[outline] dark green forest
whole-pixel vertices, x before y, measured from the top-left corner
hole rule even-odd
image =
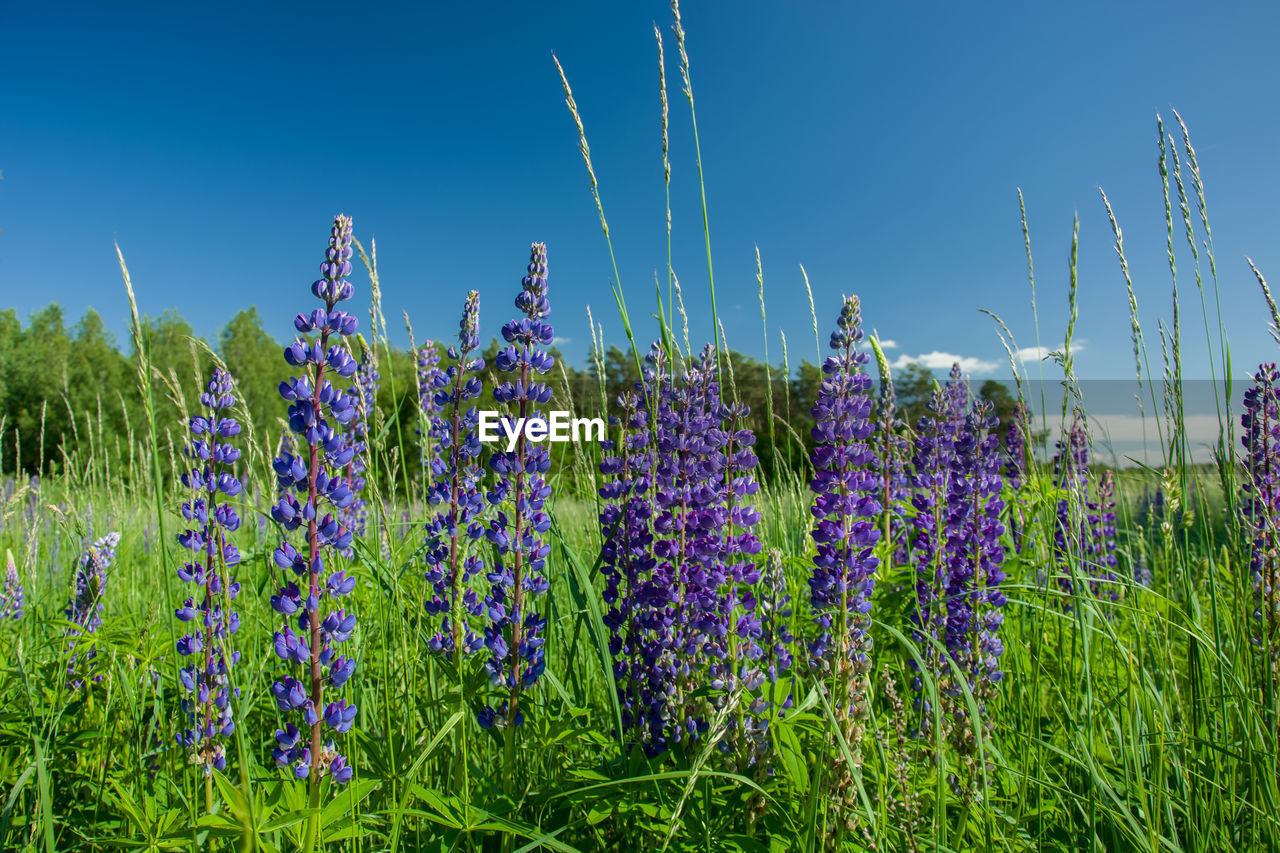
[[[31,314],[24,325],[13,308],[0,310],[0,472],[52,473],[87,460],[90,454],[105,455],[107,466],[127,477],[130,460],[137,458],[146,432],[145,409],[139,396],[134,342],[118,342],[93,308],[69,325],[63,307],[53,304]],[[196,336],[190,324],[173,309],[141,321],[152,364],[166,366],[153,379],[163,395],[153,401],[163,452],[172,452],[180,441],[190,389],[202,387],[216,354],[235,378],[259,446],[274,447],[282,431],[285,408],[276,388],[291,370],[282,357],[283,344],[267,332],[255,306],[236,312],[211,342]],[[751,407],[750,425],[758,437],[770,435],[768,412],[772,411],[774,442],[759,442],[762,477],[769,479],[805,460],[812,419],[809,412],[821,383],[821,369],[805,360],[789,372],[735,351],[731,354],[733,393]],[[370,348],[362,343],[361,362],[372,362],[381,377],[372,422],[410,470],[419,463],[416,436],[419,425],[417,359],[408,349]],[[555,405],[579,416],[596,416],[623,391],[633,387],[638,373],[632,353],[611,345],[585,366],[567,365],[553,348],[558,363],[548,378],[555,388]],[[933,372],[917,363],[895,372],[895,389],[900,410],[910,424],[923,415],[937,382]],[[1015,401],[1005,384],[989,379],[978,390],[1005,422]],[[493,375],[486,376],[481,408],[492,408]],[[483,350],[489,372],[500,343],[494,338]],[[450,342],[418,342],[419,349],[430,344],[443,350]]]

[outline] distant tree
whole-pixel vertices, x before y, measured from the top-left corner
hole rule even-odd
[[[18,334],[6,368],[6,391],[5,410],[7,417],[4,440],[6,468],[11,458],[18,462],[22,470],[32,473],[41,469],[47,459],[53,458],[70,425],[70,417],[62,397],[67,379],[66,367],[71,342],[64,325],[64,314],[58,305],[50,305],[30,316],[27,328]],[[9,451],[20,445],[20,460]],[[42,444],[45,452],[42,459],[40,453]]]
[[[22,325],[15,310],[11,308],[0,311],[0,416],[6,412],[7,389],[12,381],[11,367],[22,329]],[[0,435],[0,447],[4,446],[5,437]],[[3,432],[9,433],[7,426]]]
[[[995,379],[989,379],[984,381],[979,390],[978,396],[992,405],[992,414],[999,419],[998,433],[1003,440],[1010,426],[1017,401],[1010,391],[1007,385]]]
[[[163,453],[176,452],[184,439],[184,410],[178,406],[181,400],[188,414],[198,402],[198,395],[212,367],[212,361],[196,341],[193,329],[172,307],[156,318],[144,317],[141,322],[143,336],[148,348],[150,363],[153,368],[153,404],[156,429]],[[135,426],[140,436],[146,432],[139,413]],[[131,349],[130,360],[136,362],[137,354],[135,344]]]
[[[624,351],[616,346],[610,345],[605,353],[606,393],[608,406],[612,409],[616,403],[618,396],[624,392],[633,390],[640,377],[635,364],[635,359],[629,349]],[[640,352],[642,363],[645,352]]]
[[[285,410],[277,389],[288,368],[282,357],[282,345],[266,332],[256,307],[252,306],[236,313],[219,334],[218,352],[236,382],[238,393],[249,411],[257,435],[266,438],[268,447],[274,449],[279,431],[278,420],[284,416]]]
[[[156,318],[146,317],[142,319],[143,333],[148,342],[151,364],[167,378],[176,379],[177,386],[188,397],[207,380],[207,373],[211,367],[210,361],[195,341],[196,337],[192,328],[172,307]],[[136,352],[131,354],[136,358]]]
[[[67,360],[65,389],[67,408],[75,417],[75,425],[71,433],[83,442],[94,442],[102,453],[114,448],[118,440],[126,440],[126,408],[134,398],[134,375],[125,356],[119,351],[114,336],[108,332],[100,315],[90,307],[77,323]]]
[[[905,366],[899,375],[894,380],[894,386],[901,418],[908,424],[912,426],[927,413],[928,406],[938,384],[933,371],[918,362],[911,362]]]

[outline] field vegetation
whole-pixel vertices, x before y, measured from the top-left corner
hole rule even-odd
[[[867,850],[1256,851],[1280,849],[1280,380],[1273,366],[1233,366],[1217,308],[1218,275],[1200,166],[1184,123],[1158,120],[1153,191],[1164,192],[1173,320],[1145,330],[1119,225],[1103,195],[1096,215],[1109,217],[1131,311],[1135,376],[1156,447],[1145,460],[1113,460],[1097,445],[1073,362],[1077,245],[1070,236],[1069,323],[1044,368],[1062,378],[1054,395],[913,368],[894,376],[852,292],[837,316],[812,316],[821,364],[796,360],[768,321],[765,276],[758,277],[764,362],[728,349],[721,327],[711,342],[690,341],[679,280],[671,266],[644,308],[611,269],[627,346],[609,346],[593,317],[591,363],[567,366],[553,348],[554,330],[582,322],[557,306],[553,246],[510,247],[513,275],[440,310],[459,316],[458,337],[395,349],[382,303],[401,283],[379,280],[375,246],[361,244],[358,219],[337,215],[315,242],[320,278],[298,270],[296,340],[273,341],[253,307],[235,313],[216,342],[201,341],[175,312],[148,318],[119,256],[132,324],[124,353],[91,310],[70,330],[56,305],[21,320],[0,312],[0,552],[0,848],[18,850]],[[610,416],[606,443],[482,445],[474,438],[478,408],[526,418],[553,409]],[[1184,368],[1220,388],[1219,435],[1210,464],[1194,463],[1183,416]],[[667,65],[692,111],[694,90],[677,6],[674,26],[660,50],[663,159],[667,158]],[[611,238],[582,118],[560,71],[605,239]],[[1211,363],[1183,366],[1181,341],[1205,335]],[[1026,375],[1011,332],[995,317],[1015,375]],[[1024,211],[1030,300],[1038,287]],[[1280,319],[1261,273],[1256,276],[1277,331]],[[1229,403],[1239,382],[1249,385],[1242,412]]]

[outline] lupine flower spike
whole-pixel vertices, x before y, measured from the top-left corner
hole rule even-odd
[[[883,487],[869,439],[873,432],[870,377],[863,371],[870,355],[854,349],[863,336],[858,297],[850,296],[845,299],[836,329],[830,337],[830,347],[835,353],[822,364],[823,378],[812,413],[816,422],[811,431],[815,444],[811,457],[815,474],[810,486],[816,497],[810,511],[815,521],[811,533],[817,549],[810,581],[810,602],[820,634],[810,649],[810,665],[826,690],[855,763],[859,762],[863,730],[869,709],[868,688],[871,640],[867,633],[878,560],[872,553],[881,535],[876,523],[881,509],[877,496]],[[855,793],[852,783],[854,769],[839,759],[833,786],[837,801],[851,807]]]
[[[429,641],[429,648],[454,659],[461,679],[461,657],[483,648],[484,642],[471,625],[485,611],[472,583],[484,574],[484,563],[477,547],[485,537],[484,521],[486,505],[480,486],[484,473],[480,463],[481,447],[477,433],[479,410],[470,403],[482,393],[483,359],[471,355],[479,347],[478,291],[471,291],[466,298],[457,345],[448,348],[449,366],[443,370],[432,365],[423,378],[425,394],[431,399],[422,405],[430,417],[429,433],[433,454],[427,458],[428,482],[425,499],[436,511],[427,523],[425,558],[431,593],[425,607],[427,614],[440,619],[439,629]]]
[[[762,516],[751,502],[759,490],[753,474],[759,461],[753,449],[756,437],[745,425],[750,409],[745,403],[726,403],[719,408],[713,464],[719,480],[712,484],[718,498],[714,512],[715,536],[712,540],[719,548],[708,583],[717,585],[715,600],[720,611],[707,623],[714,626],[707,644],[709,686],[725,692],[725,699],[736,699],[742,710],[731,710],[729,732],[724,748],[739,754],[739,770],[749,768],[768,747],[768,731],[772,709],[768,688],[773,687],[766,666],[760,665],[773,651],[762,646],[764,636],[758,588],[762,575],[754,560],[763,548],[753,531]]]
[[[1114,569],[1116,565],[1114,479],[1109,471],[1096,480],[1089,475],[1090,442],[1085,415],[1077,410],[1067,433],[1058,443],[1054,460],[1056,484],[1065,494],[1059,498],[1056,511],[1054,553],[1059,585],[1067,595],[1063,600],[1064,609],[1071,609],[1070,596],[1076,591],[1071,568],[1076,566],[1088,592],[1096,598],[1114,602],[1119,596],[1119,587]]]
[[[1086,517],[1089,527],[1089,536],[1084,548],[1090,577],[1090,592],[1100,600],[1118,601],[1120,594],[1120,587],[1115,570],[1119,563],[1115,555],[1116,545],[1115,479],[1112,470],[1105,470],[1098,479],[1094,499],[1086,503]]]
[[[1241,419],[1246,469],[1242,484],[1242,509],[1251,541],[1250,567],[1253,589],[1254,641],[1262,654],[1273,683],[1280,685],[1280,513],[1280,373],[1274,363],[1260,366],[1254,377],[1254,384],[1246,391]]]
[[[191,437],[183,452],[193,467],[182,474],[182,483],[194,493],[182,507],[183,516],[191,526],[178,536],[179,543],[194,555],[178,572],[180,579],[196,588],[176,612],[177,619],[191,628],[177,643],[177,652],[186,660],[179,673],[183,688],[189,695],[181,704],[191,726],[178,734],[178,742],[206,775],[226,767],[224,741],[235,730],[229,692],[228,667],[239,661],[239,652],[230,649],[230,637],[239,629],[239,615],[229,609],[241,586],[231,578],[231,569],[240,562],[240,554],[228,537],[240,527],[240,517],[228,502],[243,490],[232,469],[241,452],[224,441],[240,434],[240,425],[225,413],[235,405],[230,374],[218,367],[201,396],[202,411],[189,422]]]
[[[433,340],[427,340],[417,352],[416,358],[417,364],[416,382],[419,398],[420,415],[418,420],[417,437],[419,441],[421,465],[425,481],[429,484],[431,477],[430,469],[431,463],[437,452],[430,435],[431,419],[439,412],[434,402],[436,391],[433,383],[436,375],[439,371],[440,353]]]
[[[1004,649],[998,635],[1005,599],[1000,587],[1004,580],[1001,538],[1004,533],[1001,467],[1008,462],[1001,454],[997,419],[992,416],[989,403],[976,399],[966,414],[967,386],[956,366],[942,394],[936,394],[918,429],[915,466],[917,484],[916,507],[917,600],[912,619],[927,671],[938,689],[947,733],[956,748],[966,772],[963,787],[958,777],[950,780],[970,794],[975,773],[976,742],[965,696],[966,691],[975,698],[983,726],[989,731],[993,721],[985,715],[986,704],[1003,676],[998,663]],[[923,696],[921,677],[913,684],[920,694],[921,728],[926,731],[932,723],[932,710]],[[957,680],[956,669],[965,681]]]
[[[97,540],[81,555],[75,576],[75,589],[64,614],[72,626],[67,629],[68,649],[71,653],[68,664],[68,685],[73,691],[83,687],[85,677],[98,684],[103,676],[95,671],[93,662],[97,655],[96,645],[80,652],[83,645],[77,638],[95,633],[102,623],[103,599],[107,585],[107,572],[113,561],[120,536],[119,532],[111,532]]]
[[[496,723],[515,727],[522,725],[521,695],[535,684],[545,668],[542,632],[547,620],[532,609],[531,597],[545,594],[549,585],[544,573],[550,547],[542,538],[552,523],[543,508],[551,490],[544,479],[551,463],[547,444],[527,441],[522,434],[512,452],[494,452],[489,463],[498,480],[487,499],[498,509],[487,534],[495,553],[486,602],[490,623],[485,629],[485,644],[491,652],[487,667],[492,685],[506,694],[496,707],[486,704],[478,714],[479,723],[486,728]],[[511,376],[492,390],[496,402],[509,408],[511,420],[541,418],[538,407],[551,401],[552,387],[536,380],[552,368],[555,359],[543,349],[553,344],[553,327],[544,320],[549,314],[546,244],[535,242],[516,306],[526,317],[506,323],[501,331],[507,346],[496,355],[497,370]]]
[[[353,771],[326,733],[341,734],[353,727],[357,707],[333,696],[354,673],[354,660],[338,653],[337,645],[351,639],[357,620],[341,604],[357,585],[354,577],[325,565],[350,547],[353,533],[341,521],[355,497],[345,474],[357,454],[349,432],[357,412],[356,389],[341,390],[332,383],[334,378],[351,379],[358,367],[342,339],[356,333],[357,319],[336,306],[354,295],[350,281],[352,228],[350,217],[338,216],[334,221],[320,277],[311,287],[324,306],[294,319],[299,336],[285,351],[285,361],[303,369],[303,375],[281,383],[280,393],[288,403],[289,426],[297,437],[297,454],[283,454],[273,462],[281,486],[291,490],[272,508],[272,517],[287,531],[305,530],[301,552],[286,540],[274,551],[275,564],[295,575],[271,599],[272,608],[287,620],[275,637],[275,653],[291,667],[291,673],[273,684],[272,692],[281,711],[295,717],[276,733],[275,761],[301,779],[310,778],[316,785],[325,774],[341,785],[352,779]]]
[[[910,444],[902,435],[905,424],[899,414],[895,388],[889,365],[881,348],[877,345],[874,349],[879,377],[879,393],[875,408],[875,445],[879,471],[882,536],[896,545],[890,553],[895,561],[905,564],[909,559],[909,545],[902,533],[906,526],[905,511],[910,499],[910,483],[906,469],[906,462],[910,454]]]
[[[768,554],[751,610],[756,615],[759,632],[756,648],[759,656],[742,662],[744,687],[750,691],[743,723],[747,753],[745,766],[754,768],[756,780],[763,782],[771,769],[774,750],[772,724],[775,719],[781,719],[793,705],[793,696],[790,690],[780,691],[778,680],[789,671],[793,661],[792,646],[794,639],[788,627],[792,611],[781,552],[775,549]],[[763,799],[753,799],[753,808],[764,809]]]
[[[618,438],[604,442],[600,471],[604,482],[598,491],[603,503],[599,519],[602,531],[601,570],[606,582],[602,600],[608,606],[603,619],[610,632],[610,649],[614,659],[613,672],[622,717],[623,739],[628,746],[641,745],[650,756],[665,748],[666,694],[660,661],[663,651],[658,634],[667,592],[654,582],[654,570],[651,491],[654,459],[650,443],[649,417],[638,395],[630,390],[616,400],[621,414],[612,419],[618,428]]]
[[[641,382],[619,397],[618,440],[607,442],[602,463],[602,571],[607,579],[604,597],[625,739],[653,756],[704,731],[706,703],[693,697],[696,688],[708,683],[720,693],[714,700],[732,738],[720,742],[727,749],[767,739],[766,702],[755,702],[770,671],[758,652],[766,641],[757,599],[741,583],[755,578],[756,570],[749,559],[760,547],[749,531],[757,516],[751,506],[732,507],[732,501],[755,493],[756,485],[747,472],[755,463],[749,430],[720,430],[722,420],[746,415],[721,406],[713,351],[709,346],[678,382],[663,347],[655,342],[646,358]],[[747,711],[730,720],[729,696],[736,696]],[[740,536],[724,530],[731,514],[743,532]],[[739,749],[748,764],[755,753]]]
[[[354,498],[343,514],[344,526],[356,536],[364,536],[368,520],[368,507],[363,495],[365,480],[364,475],[369,465],[369,433],[376,410],[376,394],[380,386],[380,378],[373,350],[364,344],[363,338],[359,338],[361,356],[357,363],[354,386],[356,413],[350,425],[351,437],[355,453],[343,472]],[[350,557],[349,548],[344,555]]]
[[[292,432],[287,426],[282,430],[278,450],[277,457],[294,456],[295,449],[295,445]],[[292,487],[292,480],[278,478],[277,483],[277,492],[276,496],[278,500],[288,494]]]
[[[20,620],[23,614],[24,598],[24,589],[21,583],[14,557],[11,551],[6,549],[6,566],[3,589],[0,593],[0,621],[7,620]]]
[[[716,455],[724,445],[724,434],[720,430],[722,411],[714,350],[708,344],[679,381],[668,366],[665,353],[656,343],[649,357],[651,368],[646,394],[654,411],[656,460],[653,491],[657,595],[653,603],[666,609],[661,618],[662,672],[659,677],[667,693],[667,740],[670,745],[701,736],[708,726],[705,703],[693,696],[706,683],[704,669],[710,656],[722,658],[725,618],[720,538],[727,517],[721,508],[723,460]]]

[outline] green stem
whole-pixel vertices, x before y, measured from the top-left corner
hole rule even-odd
[[[313,772],[311,780],[308,807],[312,812],[307,821],[307,827],[303,845],[303,853],[314,853],[319,842],[320,828],[320,817],[321,789],[319,775]]]

